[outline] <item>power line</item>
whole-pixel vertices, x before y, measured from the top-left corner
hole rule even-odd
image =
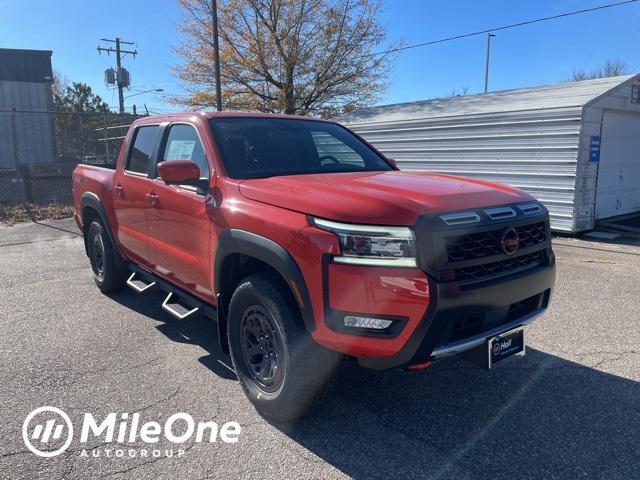
[[[627,0],[619,2],[599,6],[560,14],[516,23],[483,30],[444,38],[396,48],[370,54],[372,56],[380,55],[402,51],[425,46],[432,45],[489,33],[533,24],[580,14],[626,5],[638,2],[640,0]]]

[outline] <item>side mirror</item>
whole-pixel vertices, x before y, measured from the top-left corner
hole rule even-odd
[[[200,169],[194,162],[187,160],[167,160],[162,162],[158,163],[157,167],[160,178],[168,185],[190,185],[202,189],[207,189],[209,181],[200,179]]]
[[[397,169],[398,168],[397,163],[398,162],[394,159],[389,158],[387,157],[386,159],[393,167]]]

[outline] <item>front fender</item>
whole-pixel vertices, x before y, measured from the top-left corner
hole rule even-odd
[[[222,266],[229,255],[236,253],[243,254],[261,261],[275,269],[283,278],[289,286],[299,306],[306,330],[310,333],[315,329],[315,323],[312,306],[305,281],[296,263],[290,254],[281,246],[268,238],[242,230],[234,229],[227,229],[219,236],[214,268],[214,283],[216,296],[220,295],[220,287],[222,283]]]

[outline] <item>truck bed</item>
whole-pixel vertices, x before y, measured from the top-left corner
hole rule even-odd
[[[115,171],[112,169],[93,165],[79,164],[74,170],[72,175],[73,181],[73,194],[76,218],[77,222],[82,219],[80,209],[83,195],[89,193],[97,196],[105,210],[106,213],[109,218],[114,218],[113,203],[113,179]],[[78,226],[82,227],[80,221]]]

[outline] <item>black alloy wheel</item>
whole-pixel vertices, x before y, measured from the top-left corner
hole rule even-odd
[[[251,305],[244,312],[241,322],[241,341],[242,355],[249,372],[255,382],[266,392],[274,392],[281,386],[284,376],[286,358],[284,354],[283,341],[268,311],[260,305]]]
[[[91,254],[90,258],[93,271],[99,281],[103,281],[105,274],[105,249],[102,237],[99,231],[96,231],[93,236],[91,240]]]

